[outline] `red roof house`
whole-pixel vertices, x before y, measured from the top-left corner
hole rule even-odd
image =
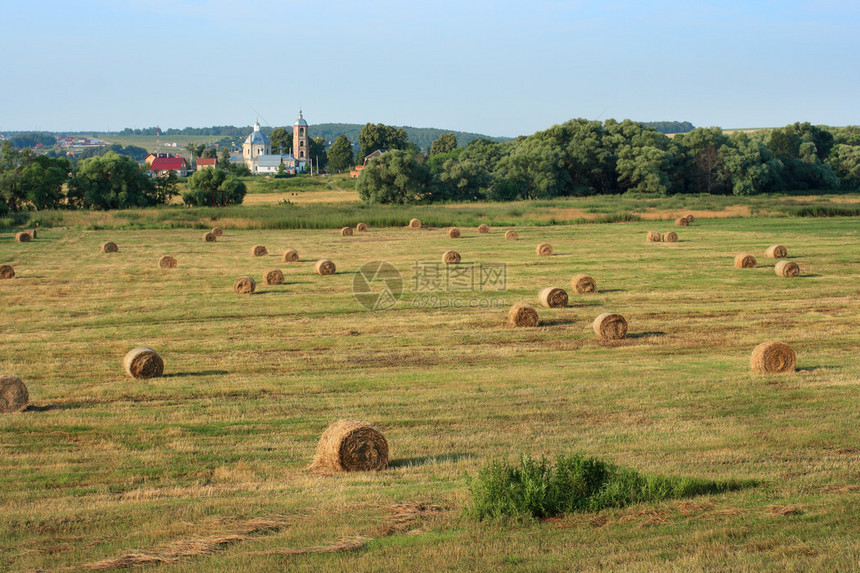
[[[188,167],[186,160],[181,157],[158,157],[153,160],[150,166],[150,169],[153,174],[158,177],[163,177],[167,176],[169,172],[173,171],[178,177],[187,177]]]
[[[196,165],[197,171],[207,167],[216,168],[217,166],[217,158],[201,158],[203,157],[197,159]]]

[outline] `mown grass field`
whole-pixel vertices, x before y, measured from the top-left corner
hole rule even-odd
[[[463,239],[447,239],[443,228],[416,230],[384,226],[347,238],[332,230],[230,228],[216,243],[205,244],[195,228],[97,228],[90,215],[69,215],[65,227],[43,228],[36,241],[18,245],[10,232],[0,236],[0,262],[14,265],[17,277],[0,282],[3,315],[0,372],[19,375],[30,389],[31,410],[0,416],[0,570],[82,570],[130,563],[127,555],[147,556],[149,567],[165,570],[512,570],[857,570],[860,566],[860,341],[860,228],[856,218],[699,218],[691,228],[673,228],[670,221],[517,227],[520,241],[505,241],[498,225],[487,236],[463,226]],[[725,494],[568,515],[543,521],[481,522],[464,516],[471,478],[494,459],[517,460],[521,454],[552,457],[578,452],[653,474],[756,481],[757,485]],[[340,417],[374,422],[389,439],[392,466],[380,473],[321,476],[307,470],[321,432]],[[506,263],[506,283],[473,290],[417,292],[414,263],[436,262],[453,247],[468,264]],[[386,260],[402,271],[405,292],[390,310],[366,311],[352,295],[353,274],[364,262]],[[504,317],[513,302],[535,302],[544,286],[568,288],[571,303],[564,309],[540,309],[541,327],[509,329]],[[797,372],[788,376],[752,374],[749,355],[759,342],[776,339],[789,343],[798,354]],[[165,377],[144,382],[126,378],[121,366],[124,353],[139,345],[154,347],[165,360]],[[607,311],[622,313],[630,323],[628,339],[601,344],[590,329],[594,316]],[[797,279],[779,279],[763,250],[782,243],[803,274]],[[583,271],[596,278],[599,294],[577,295],[569,289],[571,277]],[[258,280],[258,294],[238,297],[230,287],[246,273]],[[678,244],[646,244],[645,233],[650,230],[679,232]],[[734,270],[733,256],[746,250],[758,257],[757,269]],[[337,263],[337,275],[316,276],[312,264],[323,256]],[[285,285],[261,285],[264,270],[282,268]],[[159,270],[156,260],[165,253],[178,258],[178,269]],[[98,247],[108,239],[119,244],[119,254],[101,254]],[[302,262],[282,263],[280,253],[295,247]],[[254,259],[249,252],[255,244],[267,245],[271,256]],[[539,242],[552,243],[554,256],[536,257]],[[136,213],[157,227],[160,209]],[[196,210],[201,226],[215,220]]]

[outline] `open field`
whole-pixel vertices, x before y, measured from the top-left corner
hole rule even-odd
[[[0,262],[14,265],[17,277],[0,281],[3,314],[0,371],[24,379],[33,405],[27,412],[0,415],[0,570],[83,570],[144,560],[162,570],[541,570],[600,569],[857,570],[860,566],[860,280],[859,219],[764,217],[779,206],[749,199],[744,218],[698,218],[691,228],[675,228],[669,220],[583,225],[531,224],[542,203],[420,207],[415,211],[462,225],[463,238],[448,239],[443,228],[420,230],[377,226],[348,238],[330,229],[274,229],[291,207],[240,207],[217,219],[212,209],[47,214],[37,240],[19,245],[8,232],[0,236]],[[470,478],[492,460],[582,452],[647,473],[756,481],[757,485],[729,493],[512,523],[479,522],[464,516]],[[321,432],[339,417],[374,421],[389,440],[392,464],[381,473],[322,476],[307,470]],[[437,263],[449,248],[480,268],[504,262],[506,281],[419,293],[415,262]],[[368,311],[352,294],[354,273],[363,263],[387,260],[403,274],[404,293],[393,309]],[[538,309],[542,326],[515,330],[504,325],[507,309],[515,302],[537,303],[538,290],[547,286],[567,288],[571,301],[565,309]],[[797,351],[797,373],[763,376],[750,372],[750,352],[764,340],[783,340]],[[165,377],[140,382],[123,375],[122,358],[140,344],[156,349],[165,360]],[[600,343],[590,324],[602,312],[621,312],[630,324],[626,340]],[[802,270],[799,278],[778,278],[763,250],[779,242]],[[364,214],[383,217],[381,209],[335,203],[325,221],[356,224]],[[622,198],[548,203],[546,209],[627,209]],[[470,223],[497,219],[518,224],[519,241],[505,241],[501,225],[480,236]],[[569,279],[581,271],[596,278],[599,294],[576,295]],[[230,287],[241,274],[257,279],[257,295],[236,296]],[[644,235],[649,230],[678,232],[680,243],[647,244]],[[223,225],[227,234],[214,243],[202,243],[200,226]],[[759,261],[756,269],[733,269],[734,254],[750,251]],[[314,275],[313,263],[324,256],[339,265],[337,275]],[[273,266],[285,272],[285,285],[262,285],[262,273]],[[166,253],[178,259],[177,269],[158,269],[157,259]],[[120,245],[118,254],[101,254],[98,248],[108,239]],[[280,262],[286,248],[298,250],[300,263]],[[270,256],[255,258],[249,253],[254,244],[267,245]],[[551,242],[554,256],[537,257],[535,246]]]

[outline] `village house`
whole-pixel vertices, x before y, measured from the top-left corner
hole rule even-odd
[[[188,165],[184,157],[158,157],[153,159],[150,165],[150,171],[154,177],[166,177],[171,172],[180,177],[186,177],[188,173]]]

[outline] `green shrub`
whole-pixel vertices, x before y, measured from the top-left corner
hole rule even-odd
[[[559,456],[554,465],[545,459],[536,460],[524,455],[517,466],[503,461],[494,461],[470,482],[472,501],[466,510],[467,514],[478,519],[520,518],[529,516],[540,518],[571,512],[593,512],[612,507],[623,507],[631,504],[730,491],[754,484],[734,481],[715,481],[683,477],[668,477],[644,475],[600,460],[579,455]]]

